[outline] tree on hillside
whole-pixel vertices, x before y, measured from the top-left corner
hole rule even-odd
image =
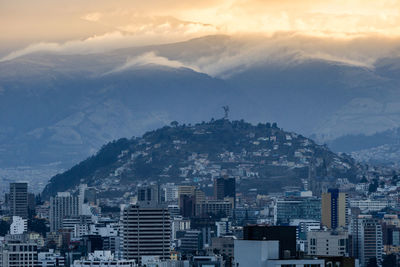
[[[376,179],[374,179],[372,183],[369,185],[369,190],[368,188],[369,193],[371,193],[376,192],[379,185],[378,184],[378,180]]]
[[[368,181],[364,175],[360,181],[360,183],[367,183]]]

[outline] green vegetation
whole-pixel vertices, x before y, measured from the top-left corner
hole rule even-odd
[[[299,184],[301,178],[307,178],[309,174],[309,168],[313,165],[315,178],[324,178],[347,177],[354,180],[357,168],[353,160],[345,155],[339,156],[330,151],[326,146],[319,145],[309,139],[297,134],[283,131],[276,123],[259,124],[255,126],[242,120],[238,121],[230,121],[226,119],[222,119],[191,125],[180,124],[174,120],[169,126],[145,133],[142,138],[122,139],[107,144],[95,155],[83,161],[66,172],[53,177],[43,192],[43,198],[47,198],[59,191],[65,191],[75,187],[82,182],[91,185],[103,185],[104,181],[116,180],[118,184],[127,185],[139,180],[157,180],[165,182],[178,182],[185,178],[210,177],[210,174],[194,174],[192,169],[188,167],[194,164],[194,160],[201,158],[207,161],[209,165],[216,165],[231,172],[238,172],[242,165],[246,165],[246,171],[253,173],[240,185],[244,188],[256,188],[274,190],[279,190],[282,186]],[[122,193],[120,188],[113,191],[109,196]],[[186,168],[188,172],[182,177],[180,172]]]

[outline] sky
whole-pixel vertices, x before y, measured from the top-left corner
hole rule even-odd
[[[182,41],[197,37],[216,34],[239,35],[259,34],[269,36],[281,32],[289,32],[301,35],[335,40],[365,38],[375,37],[386,41],[396,40],[400,35],[400,0],[267,0],[145,0],[12,0],[0,0],[0,55],[5,55],[29,47],[29,51],[44,49],[55,51],[66,45],[77,47],[84,43],[92,44],[85,49],[99,51],[126,46],[156,44]]]

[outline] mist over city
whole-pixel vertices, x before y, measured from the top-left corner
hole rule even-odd
[[[85,266],[166,267],[384,267],[400,266],[400,0],[297,0],[185,0],[58,0],[0,0],[0,267],[81,267]]]

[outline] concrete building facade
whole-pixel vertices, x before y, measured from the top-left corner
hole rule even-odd
[[[167,259],[170,255],[170,241],[171,233],[170,216],[167,208],[147,207],[141,207],[138,205],[131,205],[123,210],[123,225],[124,247],[124,254],[125,258],[130,260],[132,259],[137,261],[135,262],[140,262],[142,256],[158,256],[162,259]]]

